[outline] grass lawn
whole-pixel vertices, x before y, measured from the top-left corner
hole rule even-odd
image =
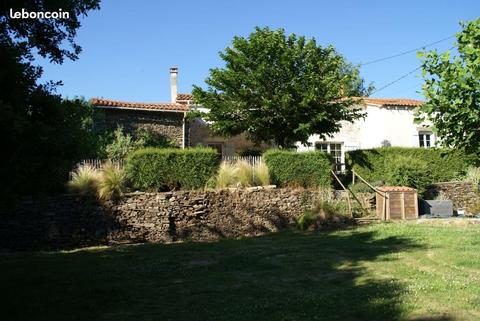
[[[304,233],[288,231],[261,237],[208,243],[189,243],[165,245],[143,245],[88,249],[66,252],[0,253],[1,320],[277,320],[480,320],[480,226],[439,226],[411,223],[391,223],[364,226],[349,230],[330,232]]]

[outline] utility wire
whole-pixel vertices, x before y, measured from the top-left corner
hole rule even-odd
[[[414,69],[405,74],[400,77],[381,87],[373,91],[370,95],[371,95],[380,91],[386,88],[387,88],[403,79],[414,73],[418,70],[422,68],[422,64],[421,66],[417,67]],[[451,47],[447,50],[449,51],[455,48],[457,46],[455,45]]]
[[[386,88],[391,86],[392,85],[405,78],[414,73],[418,70],[422,68],[422,66],[419,66],[407,73],[398,78],[383,86],[377,89],[370,94],[371,95],[380,91]]]
[[[365,63],[361,63],[360,66],[364,66],[372,64],[386,60],[398,57],[407,54],[418,51],[418,50],[423,49],[447,40],[455,37],[455,35],[452,35],[443,39],[427,44],[417,48],[406,51],[401,53],[386,57],[370,61]]]

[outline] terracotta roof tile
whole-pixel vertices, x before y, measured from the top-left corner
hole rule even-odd
[[[193,95],[188,93],[178,93],[176,99],[177,101],[182,100],[193,100]]]
[[[400,186],[384,186],[377,188],[381,191],[386,192],[396,191],[401,192],[411,191],[415,191],[415,189],[410,187]]]
[[[375,104],[383,106],[398,106],[413,107],[417,107],[424,103],[423,102],[423,101],[413,99],[393,98],[376,98],[364,97],[363,100],[366,103]]]
[[[153,103],[131,102],[127,102],[108,99],[98,98],[92,98],[90,101],[94,106],[112,108],[125,109],[129,109],[133,108],[138,109],[152,110],[156,110],[180,112],[186,112],[190,110],[188,106],[184,104],[174,103]]]

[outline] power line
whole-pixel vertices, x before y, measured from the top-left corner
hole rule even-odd
[[[377,89],[371,93],[371,95],[380,91],[396,83],[412,74],[423,67],[421,65],[412,70],[398,78],[383,86]],[[449,51],[455,48],[456,47],[455,45],[451,47],[447,50]]]
[[[422,68],[422,66],[419,66],[407,73],[398,78],[383,86],[377,89],[370,94],[372,95],[386,88],[391,86],[392,85],[405,78],[412,74],[418,70]]]
[[[398,57],[407,54],[418,51],[418,50],[423,49],[447,40],[455,37],[455,35],[452,35],[443,39],[427,44],[420,47],[403,52],[390,56],[370,61],[365,63],[361,63],[360,66],[364,66],[372,64],[386,60]]]

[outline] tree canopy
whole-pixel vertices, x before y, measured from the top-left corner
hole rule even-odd
[[[292,34],[286,35],[284,29],[272,30],[258,27],[247,37],[234,37],[231,45],[219,54],[225,63],[224,68],[212,68],[206,81],[207,89],[195,85],[193,92],[195,102],[210,110],[202,116],[212,122],[211,127],[216,133],[224,135],[234,135],[245,132],[250,139],[257,143],[264,142],[272,142],[281,147],[289,147],[298,141],[307,144],[308,136],[315,134],[325,137],[338,131],[341,125],[340,121],[353,121],[363,116],[359,109],[351,108],[356,99],[347,98],[367,95],[371,88],[365,88],[364,81],[360,78],[358,68],[349,63],[331,46],[322,47],[314,40]]]
[[[417,116],[419,121],[429,120],[434,124],[433,128],[440,138],[440,142],[446,146],[464,149],[467,153],[480,154],[480,18],[470,22],[460,22],[463,30],[456,35],[457,39],[456,44],[458,55],[453,56],[450,50],[440,54],[437,50],[421,52],[417,55],[422,59],[422,72],[424,80],[423,92],[427,100],[420,109]]]
[[[45,193],[57,189],[67,176],[69,170],[74,162],[86,152],[89,143],[87,128],[91,126],[91,108],[81,100],[63,100],[60,96],[55,94],[55,87],[58,83],[48,82],[40,85],[39,79],[42,74],[42,68],[36,65],[33,57],[36,53],[54,63],[62,63],[65,58],[76,60],[81,49],[73,40],[80,25],[80,18],[87,15],[88,11],[99,8],[99,0],[62,0],[10,1],[0,1],[0,125],[1,149],[4,156],[0,160],[0,175],[4,183],[0,188],[1,195]],[[8,15],[11,7],[14,11],[23,8],[29,11],[56,11],[60,8],[70,13],[70,19],[13,19]]]

